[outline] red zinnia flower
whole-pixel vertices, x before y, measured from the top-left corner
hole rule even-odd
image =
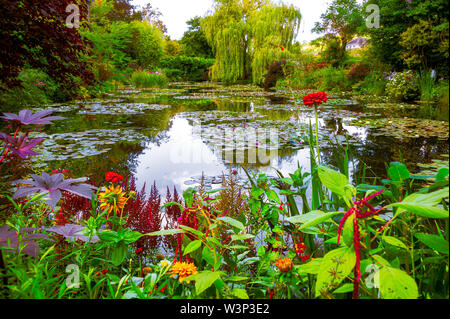
[[[323,92],[315,92],[317,93],[313,93],[306,95],[308,96],[303,97],[303,101],[304,105],[309,106],[315,105],[315,106],[319,105],[328,100],[328,98],[327,93]]]
[[[107,172],[105,177],[107,181],[114,183],[118,183],[123,181],[123,176],[119,175],[119,174],[112,172]]]

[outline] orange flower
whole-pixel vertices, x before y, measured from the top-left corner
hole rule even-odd
[[[293,268],[293,264],[292,260],[288,257],[282,259],[280,259],[276,261],[276,265],[279,270],[283,273],[285,273],[289,271]]]
[[[99,194],[100,206],[103,209],[108,209],[108,214],[110,214],[114,211],[115,213],[122,210],[126,203],[127,199],[123,191],[122,187],[118,186],[114,187],[114,185],[110,185],[110,186],[105,188],[105,191]]]
[[[147,276],[146,275],[153,272],[153,269],[150,267],[144,267],[142,270],[142,271],[143,276]]]
[[[171,269],[172,275],[169,277],[173,277],[177,275],[179,276],[179,282],[181,282],[187,277],[191,275],[199,273],[198,272],[196,267],[193,263],[179,262],[175,262]],[[187,281],[188,284],[191,281]]]

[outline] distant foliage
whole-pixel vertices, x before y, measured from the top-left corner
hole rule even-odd
[[[131,79],[131,81],[133,85],[139,88],[152,88],[157,87],[161,88],[167,86],[167,79],[165,75],[157,71],[156,72],[150,71],[136,71],[132,74]]]
[[[368,74],[371,70],[369,66],[365,63],[363,62],[359,62],[361,63],[354,64],[350,70],[347,75],[347,77],[351,82],[355,82],[363,80]]]
[[[289,58],[289,49],[299,29],[301,16],[299,11],[293,6],[275,5],[268,1],[217,1],[214,13],[201,20],[201,26],[209,43],[215,52],[216,61],[212,68],[212,79],[228,82],[233,82],[252,79],[253,83],[261,84],[268,67],[272,62]]]
[[[413,71],[409,70],[404,72],[393,73],[391,76],[391,80],[387,83],[386,88],[386,92],[389,98],[396,100],[403,101],[411,101],[419,96],[419,90],[417,78],[416,74]]]
[[[193,18],[187,22],[188,26],[188,31],[185,32],[180,42],[183,47],[183,54],[187,56],[194,57],[210,58],[214,58],[214,54],[212,48],[208,43],[200,23],[201,19],[199,16]]]
[[[168,75],[171,80],[179,80],[200,81],[205,80],[204,75],[214,63],[216,61],[213,59],[207,59],[195,57],[177,56],[179,57],[168,58],[161,60],[160,66],[165,69],[169,69]]]
[[[137,62],[139,66],[146,67],[158,65],[164,53],[164,39],[161,30],[146,21],[142,22],[134,21],[131,25],[131,30],[133,37],[130,45],[132,49],[132,56]]]

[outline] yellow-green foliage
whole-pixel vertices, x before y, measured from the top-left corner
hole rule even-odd
[[[131,27],[133,34],[132,49],[139,65],[145,67],[158,64],[163,55],[164,44],[164,40],[163,35],[160,29],[147,21],[134,21],[131,23]]]
[[[270,64],[274,61],[291,57],[288,50],[300,26],[300,12],[292,6],[274,5],[269,1],[259,0],[231,0],[229,1],[216,1],[215,13],[206,17],[201,22],[202,28],[208,41],[213,48],[216,56],[216,62],[212,69],[212,79],[233,82],[247,77],[251,72],[254,83],[260,83]],[[280,45],[287,50],[281,51]]]

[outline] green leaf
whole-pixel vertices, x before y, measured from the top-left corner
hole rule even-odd
[[[410,177],[410,173],[404,164],[397,162],[391,162],[388,170],[388,174],[392,181],[399,181],[407,179]]]
[[[342,232],[342,238],[346,246],[350,247],[353,245],[354,227],[354,222],[355,214],[350,215],[346,221],[345,220],[344,226]]]
[[[318,274],[323,258],[315,258],[315,259],[305,264],[300,265],[296,266],[295,267],[296,270],[301,273],[314,274]]]
[[[196,294],[199,295],[214,284],[214,282],[220,278],[221,272],[214,272],[207,270],[198,273],[189,277],[185,278],[185,281],[195,280],[195,284]]]
[[[349,189],[345,189],[348,185],[354,188],[349,182],[347,177],[339,172],[338,172],[327,167],[322,165],[318,166],[318,174],[321,182],[330,190],[336,194],[346,198],[350,198]]]
[[[248,234],[240,234],[236,235],[231,235],[231,241],[242,240],[250,239],[255,237],[254,235]]]
[[[249,299],[249,297],[245,289],[243,289],[235,288],[231,290],[231,294],[239,298],[240,299]]]
[[[169,202],[167,203],[162,206],[161,205],[161,209],[166,207],[173,206],[175,205],[179,207],[182,212],[184,209],[182,205],[180,203],[176,202]]]
[[[403,202],[399,202],[401,203],[395,203],[387,206],[389,207],[390,206],[399,207],[403,209],[403,211],[408,211],[424,217],[433,218],[449,218],[449,212],[441,208],[433,206],[422,204]]]
[[[113,248],[112,253],[111,259],[112,263],[116,266],[119,266],[125,259],[127,254],[128,248],[129,247],[125,244],[119,244],[119,245]]]
[[[205,246],[202,251],[202,257],[207,263],[213,267],[215,266],[215,262],[214,255],[210,248],[209,248],[206,246]]]
[[[203,237],[204,234],[200,231],[195,229],[188,226],[183,225],[179,225],[179,227],[187,232],[198,236],[199,238]]]
[[[236,276],[231,276],[227,278],[226,281],[232,281],[234,282],[248,280],[249,278],[250,277]]]
[[[131,231],[124,234],[124,241],[126,244],[130,244],[135,242],[142,237],[146,235],[136,231]]]
[[[316,210],[308,213],[287,218],[287,221],[294,224],[302,224],[299,229],[303,229],[312,226],[326,222],[334,216],[342,213],[344,212],[336,212],[326,213],[322,211]]]
[[[427,246],[441,253],[447,254],[448,256],[449,252],[449,242],[446,240],[442,238],[437,235],[432,234],[420,233],[415,233],[414,236],[420,241]]]
[[[442,181],[449,175],[449,168],[441,168],[436,175],[436,180],[437,182]]]
[[[274,190],[270,189],[265,192],[269,200],[273,201],[279,204],[280,204],[280,200],[277,193]]]
[[[353,284],[351,283],[347,283],[345,284],[333,291],[333,293],[345,293],[352,292],[353,290]]]
[[[180,233],[184,233],[186,232],[182,229],[170,229],[168,230],[164,230],[153,232],[146,235],[151,236],[157,236],[172,235]]]
[[[116,231],[107,230],[105,231],[101,231],[97,233],[98,237],[103,241],[111,243],[117,243],[120,239]]]
[[[183,252],[183,256],[184,255],[188,254],[196,250],[201,247],[202,242],[199,240],[193,240],[195,241],[191,241],[186,247]]]
[[[226,223],[243,231],[244,229],[245,231],[245,226],[239,221],[229,217],[220,217],[216,219],[219,220],[220,220]]]
[[[355,265],[356,261],[355,253],[353,247],[343,247],[330,251],[323,257],[317,277],[315,292],[316,297],[320,296],[322,290],[328,291],[336,288],[351,272]]]
[[[391,236],[384,236],[383,235],[382,240],[389,244],[393,246],[399,247],[407,250],[408,248],[403,242],[396,238]]]
[[[379,281],[381,297],[384,299],[417,299],[419,294],[417,285],[413,278],[411,277],[405,272],[399,269],[385,266],[379,270]]]

